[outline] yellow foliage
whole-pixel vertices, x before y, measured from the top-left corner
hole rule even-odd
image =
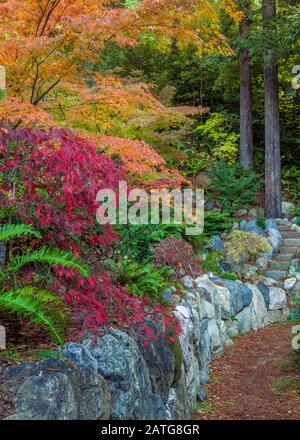
[[[272,249],[270,244],[267,239],[257,234],[237,230],[233,232],[230,236],[228,241],[225,246],[227,256],[229,261],[236,264],[242,262],[249,261],[255,261],[259,253],[269,252]]]

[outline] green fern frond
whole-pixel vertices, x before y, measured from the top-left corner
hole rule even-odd
[[[36,262],[45,263],[51,265],[57,265],[61,266],[65,268],[72,269],[80,273],[84,277],[89,277],[89,270],[87,265],[82,262],[71,253],[66,251],[54,248],[48,248],[44,247],[25,255],[18,256],[11,260],[6,267],[6,271],[9,273],[15,273],[25,265],[31,263]]]
[[[55,293],[48,290],[31,286],[26,286],[15,291],[15,295],[26,298],[27,297],[31,298],[38,301],[43,304],[44,310],[48,312],[51,316],[51,317],[59,322],[63,328],[66,328],[68,324],[68,317],[66,313],[67,308],[65,303],[60,296]]]
[[[15,295],[17,295],[21,297],[29,297],[42,302],[45,304],[46,303],[52,303],[65,308],[65,304],[63,300],[56,294],[48,290],[30,286],[29,286],[18,289],[15,293]]]
[[[37,231],[30,225],[22,224],[5,224],[0,226],[0,241],[6,241],[14,237],[18,237],[22,235],[32,235],[38,238],[41,238],[41,234]]]
[[[18,291],[8,291],[0,295],[0,308],[4,308],[13,312],[19,313],[30,319],[31,322],[36,324],[45,326],[50,332],[53,338],[61,344],[63,343],[63,337],[61,329],[61,323],[57,322],[52,317],[47,311],[43,309],[44,305],[42,301],[31,298],[27,296],[19,296]]]

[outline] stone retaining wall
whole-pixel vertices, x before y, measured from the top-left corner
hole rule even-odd
[[[175,312],[183,331],[172,349],[162,337],[150,344],[147,348],[122,331],[113,329],[109,330],[94,343],[90,340],[86,340],[81,344],[68,342],[63,349],[61,359],[47,359],[35,364],[22,364],[8,369],[5,374],[7,383],[16,388],[16,413],[6,418],[17,420],[90,420],[101,419],[124,420],[178,420],[191,418],[197,399],[205,399],[204,385],[209,381],[208,372],[211,356],[222,354],[225,346],[233,343],[231,338],[239,333],[255,330],[286,318],[288,314],[286,294],[284,290],[264,285],[256,286],[235,281],[229,281],[213,278],[205,275],[194,280],[186,278],[186,295],[177,305]],[[156,331],[160,329],[153,323],[149,323]]]

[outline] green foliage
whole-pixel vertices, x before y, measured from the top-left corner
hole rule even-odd
[[[0,294],[0,310],[5,309],[22,315],[29,319],[29,321],[37,325],[43,325],[49,330],[53,338],[62,344],[63,342],[63,330],[65,326],[61,326],[65,322],[65,317],[61,310],[55,310],[52,303],[46,303],[41,299],[37,299],[36,292],[42,299],[44,291],[34,290],[35,293],[33,297],[29,295],[33,293],[33,289],[31,290],[26,288],[27,295],[24,295],[24,289],[19,289],[5,292]],[[47,298],[51,292],[46,292],[46,296]],[[52,317],[55,313],[55,318]]]
[[[210,237],[228,232],[232,229],[232,220],[228,214],[214,211],[207,211],[204,215],[204,234],[206,237]]]
[[[229,262],[234,263],[239,263],[247,261],[255,261],[259,254],[271,251],[271,246],[266,238],[257,235],[252,233],[237,230],[232,233],[226,245],[226,252]]]
[[[231,165],[222,160],[221,161],[212,163],[208,172],[208,175],[210,179],[210,185],[209,198],[216,200],[221,207],[223,212],[234,215],[238,209],[247,208],[251,203],[255,203],[257,190],[260,188],[260,184],[256,175],[251,169],[243,169],[237,164],[233,164]]]
[[[192,159],[187,162],[184,172],[183,170],[182,173],[182,174],[188,177],[195,177],[203,170],[207,167],[207,160],[203,159]]]
[[[65,268],[71,269],[78,272],[84,277],[88,277],[89,273],[88,266],[75,257],[75,255],[70,252],[58,249],[52,248],[48,248],[44,247],[34,251],[27,254],[18,256],[10,260],[6,267],[5,273],[14,273],[21,269],[25,265],[38,262],[53,266],[54,265],[62,266]]]
[[[20,224],[15,225],[13,224],[5,224],[0,226],[0,241],[7,241],[11,238],[14,238],[19,237],[23,235],[27,236],[28,235],[32,235],[36,237],[37,238],[41,238],[41,234],[37,231],[30,225]]]
[[[293,200],[294,201],[300,201],[300,170],[297,166],[293,165],[292,166],[286,167],[283,169],[282,174],[282,182],[284,191],[289,199]]]
[[[224,112],[220,113],[211,113],[204,124],[198,126],[195,132],[200,138],[200,148],[210,153],[215,159],[222,159],[232,163],[236,161],[239,149],[239,134],[234,131],[234,116],[228,114]]]
[[[203,267],[206,271],[215,273],[219,273],[220,271],[220,267],[218,263],[219,260],[221,255],[219,251],[213,250],[209,250],[205,256],[205,260],[203,263]]]
[[[54,293],[43,288],[32,286],[28,286],[18,287],[17,272],[25,266],[34,263],[41,263],[51,266],[59,266],[79,272],[82,276],[87,277],[89,273],[87,266],[75,257],[72,253],[58,249],[47,248],[43,248],[14,257],[13,254],[13,244],[12,240],[22,236],[32,235],[40,239],[41,235],[30,226],[23,224],[8,224],[0,226],[0,241],[9,241],[9,256],[4,266],[0,271],[0,309],[8,310],[26,318],[31,322],[37,325],[42,325],[47,328],[54,339],[60,343],[63,343],[63,335],[67,325],[67,316],[65,312],[65,304],[59,296]],[[10,281],[11,289],[7,287]]]
[[[144,297],[146,296],[153,300],[162,302],[162,297],[161,295],[162,291],[172,286],[176,283],[170,279],[172,272],[171,268],[165,267],[157,268],[150,264],[140,264],[137,262],[125,257],[116,262],[114,261],[110,262],[110,268],[113,273],[112,277],[114,282],[126,288],[126,290],[136,297]]]

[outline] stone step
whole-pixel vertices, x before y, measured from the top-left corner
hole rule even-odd
[[[293,258],[294,260],[295,254],[296,253],[293,253],[283,254],[279,253],[276,258],[276,260],[281,261],[292,261]]]
[[[284,240],[283,245],[286,246],[291,246],[300,248],[300,238],[287,238],[285,239]]]
[[[280,254],[292,254],[294,258],[295,257],[297,253],[299,248],[298,247],[290,246],[282,246],[279,251]]]
[[[291,229],[291,227],[289,225],[281,224],[277,226],[279,227],[278,228],[281,232],[284,231],[290,231]]]
[[[269,265],[269,269],[272,270],[286,270],[286,272],[289,268],[291,263],[290,261],[280,261],[272,260]]]
[[[300,239],[300,235],[298,231],[282,231],[282,237],[285,238],[293,238]]]
[[[287,273],[287,271],[285,270],[268,270],[265,272],[265,276],[268,278],[271,278],[277,281],[278,281],[286,277]]]

